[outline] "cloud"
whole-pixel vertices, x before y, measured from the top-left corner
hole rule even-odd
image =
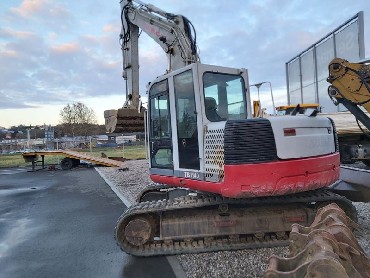
[[[0,38],[2,38],[4,40],[15,40],[19,39],[22,40],[26,40],[35,36],[34,32],[28,31],[20,31],[15,29],[9,28],[1,28],[0,26]]]
[[[4,29],[0,29],[0,39],[5,37],[7,39],[0,42],[0,58],[2,62],[0,65],[0,82],[3,97],[17,95],[17,102],[9,101],[9,106],[16,105],[17,108],[21,103],[25,103],[28,98],[32,97],[35,91],[32,91],[35,81],[31,79],[32,72],[36,71],[40,66],[44,57],[45,45],[40,37],[31,32],[18,31],[10,29]]]
[[[23,17],[30,17],[36,14],[40,14],[45,8],[45,1],[41,0],[24,0],[20,5],[20,6],[14,8],[10,8],[13,13]]]
[[[37,106],[18,101],[18,98],[16,98],[20,95],[14,94],[14,95],[4,92],[4,90],[0,90],[0,96],[1,94],[0,103],[0,109],[14,109],[33,108],[37,108]]]
[[[66,43],[53,46],[51,46],[50,50],[51,52],[55,52],[56,54],[69,55],[76,53],[80,51],[80,46],[75,42],[71,43]]]
[[[4,99],[1,104],[3,108],[13,108],[30,107],[29,103],[38,104],[61,104],[100,95],[119,94],[123,91],[123,83],[121,79],[120,67],[121,59],[117,36],[108,35],[103,32],[101,35],[75,36],[65,42],[59,43],[54,40],[58,37],[63,35],[48,31],[44,37],[34,32],[14,29],[7,27],[0,29],[0,73],[1,95]],[[35,7],[28,12],[39,12]],[[16,101],[12,97],[16,95]]]
[[[18,7],[12,7],[10,10],[13,14],[26,19],[30,19],[46,17],[47,18],[51,17],[56,19],[60,19],[64,18],[70,14],[65,7],[57,4],[53,1],[45,0],[24,0]]]
[[[117,34],[119,33],[121,28],[117,25],[109,24],[105,25],[103,27],[103,32],[108,33],[109,33],[113,32]]]
[[[10,7],[8,11],[4,13],[2,21],[9,24],[14,28],[16,26],[21,28],[38,32],[44,34],[46,29],[52,29],[55,31],[66,33],[71,31],[76,24],[76,21],[72,11],[58,1],[46,0],[23,0],[18,6]]]

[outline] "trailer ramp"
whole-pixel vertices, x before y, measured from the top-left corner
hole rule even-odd
[[[110,158],[102,157],[95,157],[86,153],[79,152],[70,150],[52,150],[48,151],[37,151],[27,152],[23,153],[23,157],[26,162],[32,162],[32,170],[34,171],[37,162],[41,162],[43,170],[45,167],[45,163],[44,158],[48,155],[55,156],[60,155],[65,157],[61,162],[60,166],[61,166],[63,170],[70,169],[75,166],[79,165],[81,160],[93,163],[93,164],[105,166],[110,167],[119,167],[123,168],[125,164],[121,161],[115,160]],[[41,157],[41,160],[38,159]]]

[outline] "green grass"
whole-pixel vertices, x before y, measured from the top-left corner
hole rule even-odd
[[[102,152],[109,157],[123,157],[127,159],[142,159],[146,158],[146,151],[144,145],[140,146],[125,146],[124,149],[122,147],[116,148],[93,148],[90,153],[90,149],[78,150],[77,151],[85,153],[97,157],[101,157]],[[23,158],[22,153],[18,153],[14,154],[0,154],[0,168],[31,166],[31,162],[25,162]],[[53,164],[57,164],[65,157],[61,156],[51,156],[45,155],[45,164],[48,165]]]
[[[120,147],[114,148],[93,148],[91,153],[89,149],[83,150],[82,151],[89,154],[97,157],[101,157],[101,153],[103,153],[109,157],[123,157],[127,159],[141,159],[146,158],[146,152],[145,147],[144,145],[140,145],[138,146],[125,146],[124,148]]]

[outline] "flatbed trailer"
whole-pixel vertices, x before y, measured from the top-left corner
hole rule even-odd
[[[345,197],[354,202],[366,202],[366,203],[370,202],[370,169],[363,169],[342,165],[341,164],[340,171],[340,177],[338,181],[330,187],[336,193]]]
[[[45,167],[45,156],[49,155],[54,156],[61,155],[66,157],[61,160],[60,166],[64,170],[70,169],[80,164],[81,160],[93,163],[97,165],[112,167],[124,167],[124,162],[116,160],[110,158],[96,157],[83,153],[75,151],[67,150],[52,150],[48,151],[37,151],[27,152],[23,153],[23,157],[26,162],[32,162],[32,171],[35,171],[36,163],[41,161],[43,170]],[[41,160],[38,158],[41,157]]]

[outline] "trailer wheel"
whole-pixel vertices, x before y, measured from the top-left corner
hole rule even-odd
[[[70,158],[65,158],[61,160],[60,165],[63,170],[67,170],[71,169],[74,165],[72,164],[74,164],[72,159]]]
[[[76,167],[80,165],[80,160],[78,159],[71,159],[73,164],[73,167]]]

